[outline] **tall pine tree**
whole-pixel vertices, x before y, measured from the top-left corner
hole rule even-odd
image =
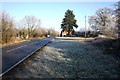
[[[73,27],[77,28],[79,26],[76,24],[77,20],[75,19],[75,15],[72,13],[74,12],[68,9],[65,13],[65,19],[64,17],[61,25],[62,31],[67,31],[69,33],[66,35],[70,35],[70,31],[72,33],[74,31]]]

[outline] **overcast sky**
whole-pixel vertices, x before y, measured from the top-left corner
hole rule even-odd
[[[85,16],[86,14],[88,20],[88,16],[94,15],[97,9],[98,10],[100,8],[108,7],[109,8],[115,8],[114,5],[117,2],[5,2],[3,3],[2,4],[2,9],[9,13],[11,17],[12,17],[18,22],[24,18],[24,16],[28,15],[37,17],[38,18],[41,20],[41,27],[43,27],[50,28],[50,27],[54,28],[58,31],[60,31],[60,27],[62,20],[64,17],[65,13],[67,9],[73,10],[73,12],[75,15],[75,17],[77,21],[78,26],[79,26],[77,30],[81,30],[79,29],[82,28],[84,29],[85,20]],[[88,24],[87,25],[88,27]]]

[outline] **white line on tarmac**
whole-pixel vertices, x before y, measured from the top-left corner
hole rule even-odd
[[[40,43],[38,42],[33,42],[36,43]]]
[[[28,45],[24,45],[13,49],[11,49],[5,52],[10,52],[17,49],[27,46]]]
[[[5,52],[10,52],[17,49],[27,46],[28,45],[24,45],[13,49],[11,49]],[[31,44],[38,43],[40,42],[33,42],[35,43],[31,43]]]

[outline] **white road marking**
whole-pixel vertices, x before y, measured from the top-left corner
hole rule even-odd
[[[36,43],[40,43],[38,42],[33,42]]]
[[[17,49],[27,46],[28,45],[24,45],[19,47],[6,51],[6,52],[10,52]]]
[[[28,45],[24,45],[13,49],[11,49],[5,52],[10,52],[17,49],[27,46]],[[38,42],[33,42],[35,43],[31,43],[29,44],[40,43]]]

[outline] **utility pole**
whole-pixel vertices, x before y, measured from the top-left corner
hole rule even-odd
[[[85,17],[85,41],[86,39],[86,15]]]

